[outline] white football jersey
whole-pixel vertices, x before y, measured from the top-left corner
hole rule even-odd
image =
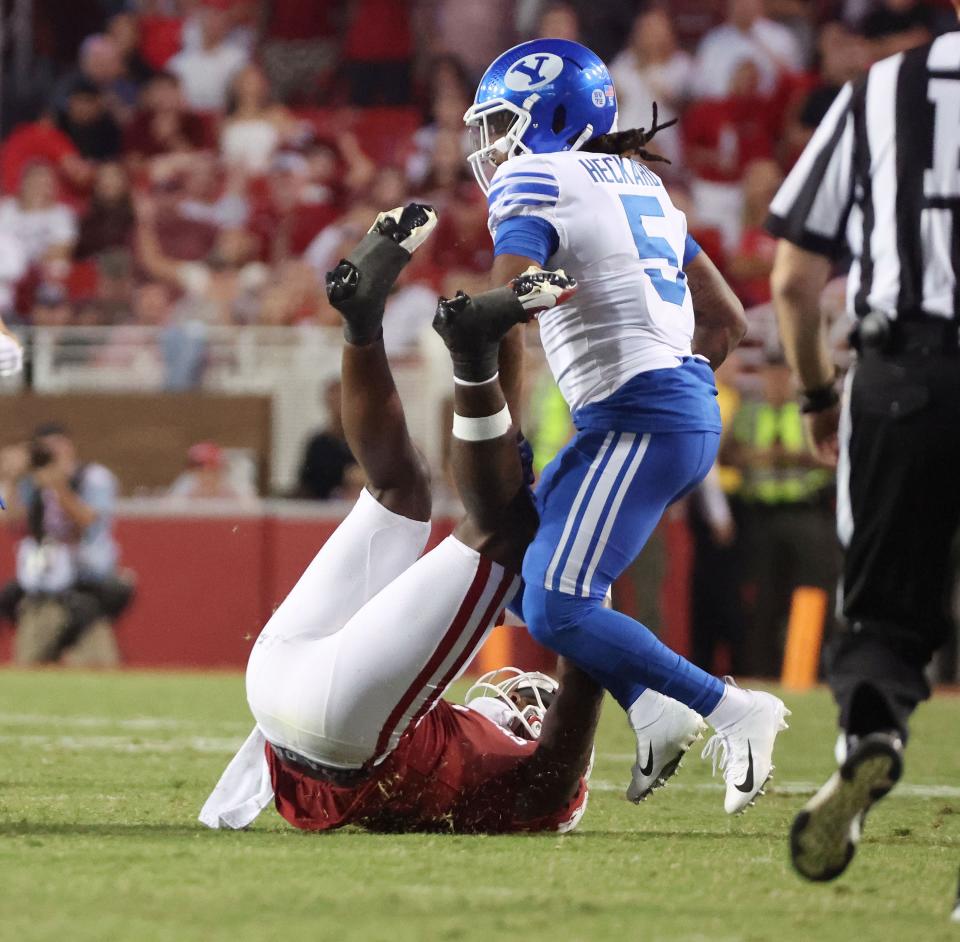
[[[489,226],[492,236],[507,219],[530,216],[546,219],[558,233],[559,247],[546,263],[550,269],[562,268],[579,282],[579,290],[571,301],[539,315],[542,342],[553,374],[572,411],[607,397],[640,372],[679,366],[683,357],[690,357],[694,322],[692,303],[682,269],[687,231],[685,214],[674,207],[660,179],[644,165],[625,158],[578,152],[564,152],[541,155],[524,154],[512,158],[498,167],[488,192]]]

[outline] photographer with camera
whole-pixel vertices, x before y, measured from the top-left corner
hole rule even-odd
[[[80,462],[75,444],[64,426],[49,422],[36,429],[29,443],[11,446],[0,451],[0,493],[7,505],[6,525],[24,533],[16,552],[16,579],[0,590],[0,615],[18,625],[13,659],[20,664],[54,662],[67,652],[73,661],[88,666],[113,666],[119,659],[109,620],[116,618],[128,605],[133,593],[132,579],[117,572],[118,550],[112,531],[117,489],[116,477],[102,464]]]

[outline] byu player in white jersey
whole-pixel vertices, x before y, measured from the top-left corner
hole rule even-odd
[[[686,217],[669,200],[658,177],[642,164],[620,157],[565,153],[519,155],[497,168],[489,194],[489,225],[494,236],[510,248],[527,227],[546,222],[556,234],[556,245],[550,244],[552,265],[579,274],[580,290],[571,301],[540,321],[542,341],[550,366],[572,412],[611,395],[627,380],[644,371],[675,367],[679,358],[691,356],[690,344],[694,323],[692,303],[677,261],[685,255]],[[637,246],[641,240],[663,255],[640,264]]]
[[[561,269],[578,281],[578,293],[537,318],[549,365],[571,410],[577,434],[546,469],[537,492],[541,526],[524,559],[522,613],[534,637],[581,666],[610,691],[626,711],[639,741],[628,798],[640,800],[669,777],[708,721],[717,732],[704,751],[724,768],[727,812],[741,811],[755,799],[771,772],[774,741],[789,711],[773,696],[726,685],[666,648],[644,625],[602,606],[610,585],[637,556],[667,507],[698,484],[714,462],[721,428],[712,370],[744,333],[742,309],[715,269],[687,234],[684,214],[674,207],[658,176],[638,160],[656,160],[644,147],[658,128],[639,130],[616,133],[616,94],[605,64],[588,49],[572,41],[545,39],[522,44],[499,57],[486,72],[465,121],[480,137],[470,161],[487,198],[496,259],[491,280],[501,285],[532,265]]]

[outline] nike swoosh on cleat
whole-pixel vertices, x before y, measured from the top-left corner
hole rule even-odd
[[[640,773],[644,776],[649,776],[653,769],[653,757],[652,740],[649,745],[649,750],[647,760],[645,765],[639,768]]]
[[[736,789],[744,793],[749,793],[753,790],[754,780],[754,771],[752,753],[752,747],[748,739],[748,769],[743,782],[735,785]]]

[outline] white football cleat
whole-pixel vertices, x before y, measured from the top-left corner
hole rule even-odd
[[[514,278],[510,284],[528,319],[561,304],[565,303],[578,291],[578,285],[575,279],[566,275],[564,269],[553,271],[540,268],[536,266],[531,266],[522,273]]]
[[[427,204],[410,203],[403,207],[398,207],[386,212],[379,213],[367,234],[376,232],[391,239],[411,254],[425,242],[438,223],[438,215],[433,207]]]
[[[783,702],[771,694],[759,691],[743,690],[754,702],[742,718],[717,731],[707,743],[702,753],[702,758],[712,758],[714,775],[719,765],[726,784],[725,809],[728,814],[740,813],[753,804],[770,778],[774,768],[772,761],[774,743],[779,732],[788,728],[785,718],[791,714]]]
[[[626,793],[628,800],[637,803],[646,799],[652,791],[662,786],[679,770],[683,757],[695,741],[701,738],[707,726],[700,714],[674,700],[648,688],[628,711],[628,717],[637,739],[637,758],[632,770],[632,778]]]

